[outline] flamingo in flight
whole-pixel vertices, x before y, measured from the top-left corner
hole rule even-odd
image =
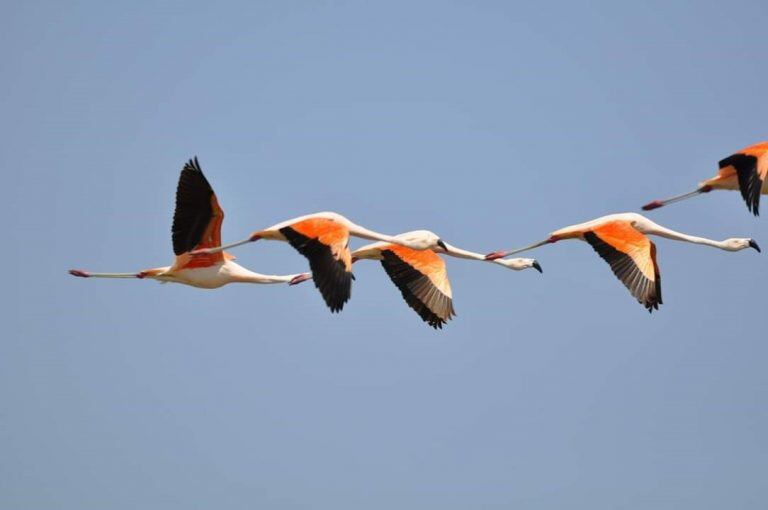
[[[190,256],[191,250],[217,246],[221,245],[221,228],[224,217],[224,213],[211,186],[202,171],[196,157],[183,166],[178,183],[176,195],[176,204],[172,229],[172,239],[174,252],[176,256],[172,266],[161,267],[132,273],[97,273],[73,269],[68,272],[77,277],[154,279],[163,282],[173,282],[211,290],[233,282],[262,284],[289,283],[296,278],[300,278],[302,274],[284,275],[266,275],[253,272],[234,262],[234,257],[228,253],[220,252],[203,256]]]
[[[732,252],[752,248],[760,252],[759,245],[751,238],[734,238],[718,241],[677,232],[661,226],[636,213],[622,213],[609,215],[587,222],[566,227],[551,233],[547,239],[519,249],[504,251],[499,251],[486,255],[487,259],[494,260],[544,245],[567,239],[578,239],[588,242],[598,254],[602,258],[609,264],[614,273],[636,299],[650,312],[662,304],[660,274],[656,258],[656,246],[646,235],[654,235],[674,240],[710,246]]]
[[[652,210],[662,206],[715,190],[739,190],[748,208],[755,216],[759,215],[760,194],[768,194],[768,142],[761,142],[745,148],[720,161],[718,174],[713,178],[703,181],[696,190],[666,199],[653,201],[643,206],[642,210]]]
[[[447,275],[445,261],[437,254],[445,254],[453,257],[485,261],[485,257],[481,254],[461,249],[446,243],[432,249],[418,250],[387,242],[376,242],[356,249],[351,255],[353,263],[362,259],[378,260],[409,306],[428,324],[436,329],[441,329],[443,325],[456,314],[453,307],[451,286]],[[533,268],[542,273],[541,265],[534,259],[514,258],[516,259],[497,259],[492,262],[514,270]],[[397,235],[398,239],[419,238],[429,238],[436,235],[428,231],[415,231]],[[292,285],[312,278],[311,274],[305,274],[291,282]]]
[[[291,219],[252,233],[248,238],[222,246],[196,249],[191,256],[207,256],[248,243],[260,240],[270,240],[287,242],[308,260],[315,284],[332,313],[340,312],[351,295],[351,283],[353,279],[351,253],[349,247],[349,237],[353,236],[365,239],[385,242],[402,246],[415,250],[423,250],[444,247],[445,243],[433,232],[419,231],[400,237],[378,233],[355,224],[343,216],[333,212],[320,212]],[[297,275],[294,284],[307,279],[302,275]]]

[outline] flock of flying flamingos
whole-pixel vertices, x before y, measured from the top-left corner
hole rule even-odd
[[[636,213],[613,214],[554,231],[544,240],[519,249],[499,251],[484,255],[452,246],[430,231],[422,230],[391,236],[375,232],[357,225],[338,213],[322,212],[298,217],[255,232],[244,240],[226,245],[221,244],[221,230],[224,214],[211,187],[195,157],[182,168],[178,184],[172,230],[173,249],[176,256],[173,265],[129,273],[97,273],[70,269],[70,275],[81,277],[152,279],[211,289],[235,282],[263,284],[286,283],[294,285],[312,278],[331,312],[339,312],[351,296],[352,264],[361,259],[378,260],[409,306],[431,327],[440,328],[455,315],[452,300],[452,293],[444,262],[438,254],[493,263],[518,271],[529,268],[543,271],[535,259],[504,257],[570,238],[588,242],[636,299],[650,312],[662,304],[660,274],[656,259],[656,248],[646,235],[654,235],[680,241],[710,246],[732,252],[752,248],[760,252],[760,248],[752,238],[734,238],[718,241],[677,232],[661,226]],[[758,216],[760,194],[768,194],[768,142],[762,142],[743,149],[720,161],[718,175],[702,182],[696,190],[664,200],[653,201],[642,207],[646,211],[714,190],[739,190],[750,212]],[[308,259],[311,272],[291,275],[266,275],[253,272],[234,262],[234,257],[223,250],[259,240],[286,241]],[[348,248],[350,235],[375,242],[352,251]]]

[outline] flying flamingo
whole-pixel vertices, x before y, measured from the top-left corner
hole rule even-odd
[[[206,256],[261,239],[287,242],[308,259],[315,284],[330,310],[335,313],[340,311],[351,296],[351,283],[353,279],[351,255],[348,244],[350,236],[391,243],[417,250],[423,250],[446,246],[437,235],[430,232],[420,231],[401,237],[396,237],[375,232],[355,224],[343,216],[333,212],[321,212],[303,216],[282,222],[265,229],[254,232],[247,239],[214,248],[201,248],[190,253],[194,256]],[[298,274],[296,283],[305,279]]]
[[[748,208],[755,216],[759,215],[760,194],[768,194],[768,142],[761,142],[743,149],[719,162],[719,173],[714,177],[704,181],[694,191],[662,200],[655,200],[643,206],[642,210],[651,210],[704,193],[714,190],[739,190]]]
[[[281,276],[259,274],[248,270],[233,261],[234,257],[228,253],[222,252],[204,256],[192,257],[189,252],[195,249],[219,246],[221,242],[221,230],[224,214],[212,189],[199,166],[197,157],[186,163],[181,172],[176,193],[176,205],[172,229],[172,237],[175,260],[172,266],[161,267],[132,273],[96,273],[73,269],[68,272],[78,277],[155,279],[164,282],[175,282],[200,288],[211,289],[235,282],[261,284],[288,283],[302,275],[298,274]]]
[[[679,233],[656,224],[641,215],[634,213],[608,215],[588,222],[563,228],[552,233],[548,239],[519,249],[495,252],[485,256],[489,260],[494,260],[544,245],[567,239],[578,239],[588,242],[594,249],[611,267],[614,273],[636,299],[650,311],[662,304],[660,274],[656,259],[656,247],[645,235],[655,235],[669,239],[715,247],[727,251],[739,251],[750,247],[760,252],[760,248],[752,238],[735,238],[719,241]]]
[[[445,262],[438,254],[445,254],[454,257],[484,261],[485,257],[481,254],[463,250],[446,243],[432,249],[416,250],[399,245],[386,242],[378,242],[357,248],[351,255],[353,263],[361,259],[379,260],[392,281],[397,286],[406,302],[424,321],[434,328],[440,328],[455,315],[452,300],[452,293],[446,270]],[[541,272],[541,267],[535,259],[499,259],[492,262],[514,270],[533,268]],[[436,236],[430,231],[415,231],[402,234],[395,237],[401,239]],[[309,273],[295,279],[291,285],[313,278]]]

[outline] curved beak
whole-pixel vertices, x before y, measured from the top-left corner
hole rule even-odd
[[[756,251],[761,252],[761,250],[758,244],[752,239],[750,239],[749,244],[749,246],[755,249]]]
[[[449,251],[446,245],[442,239],[438,239],[438,240],[436,244],[447,252]]]
[[[539,272],[543,274],[543,271],[541,266],[538,261],[535,260],[531,266]]]

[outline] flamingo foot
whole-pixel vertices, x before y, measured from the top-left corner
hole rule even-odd
[[[68,271],[70,275],[74,276],[79,277],[87,278],[91,276],[88,272],[80,270],[74,269],[72,269]]]
[[[291,286],[296,285],[308,280],[312,279],[312,274],[310,273],[303,273],[296,276],[289,281],[289,285]]]
[[[642,210],[648,211],[656,209],[661,207],[665,204],[659,200],[655,200],[643,206],[642,205]]]

